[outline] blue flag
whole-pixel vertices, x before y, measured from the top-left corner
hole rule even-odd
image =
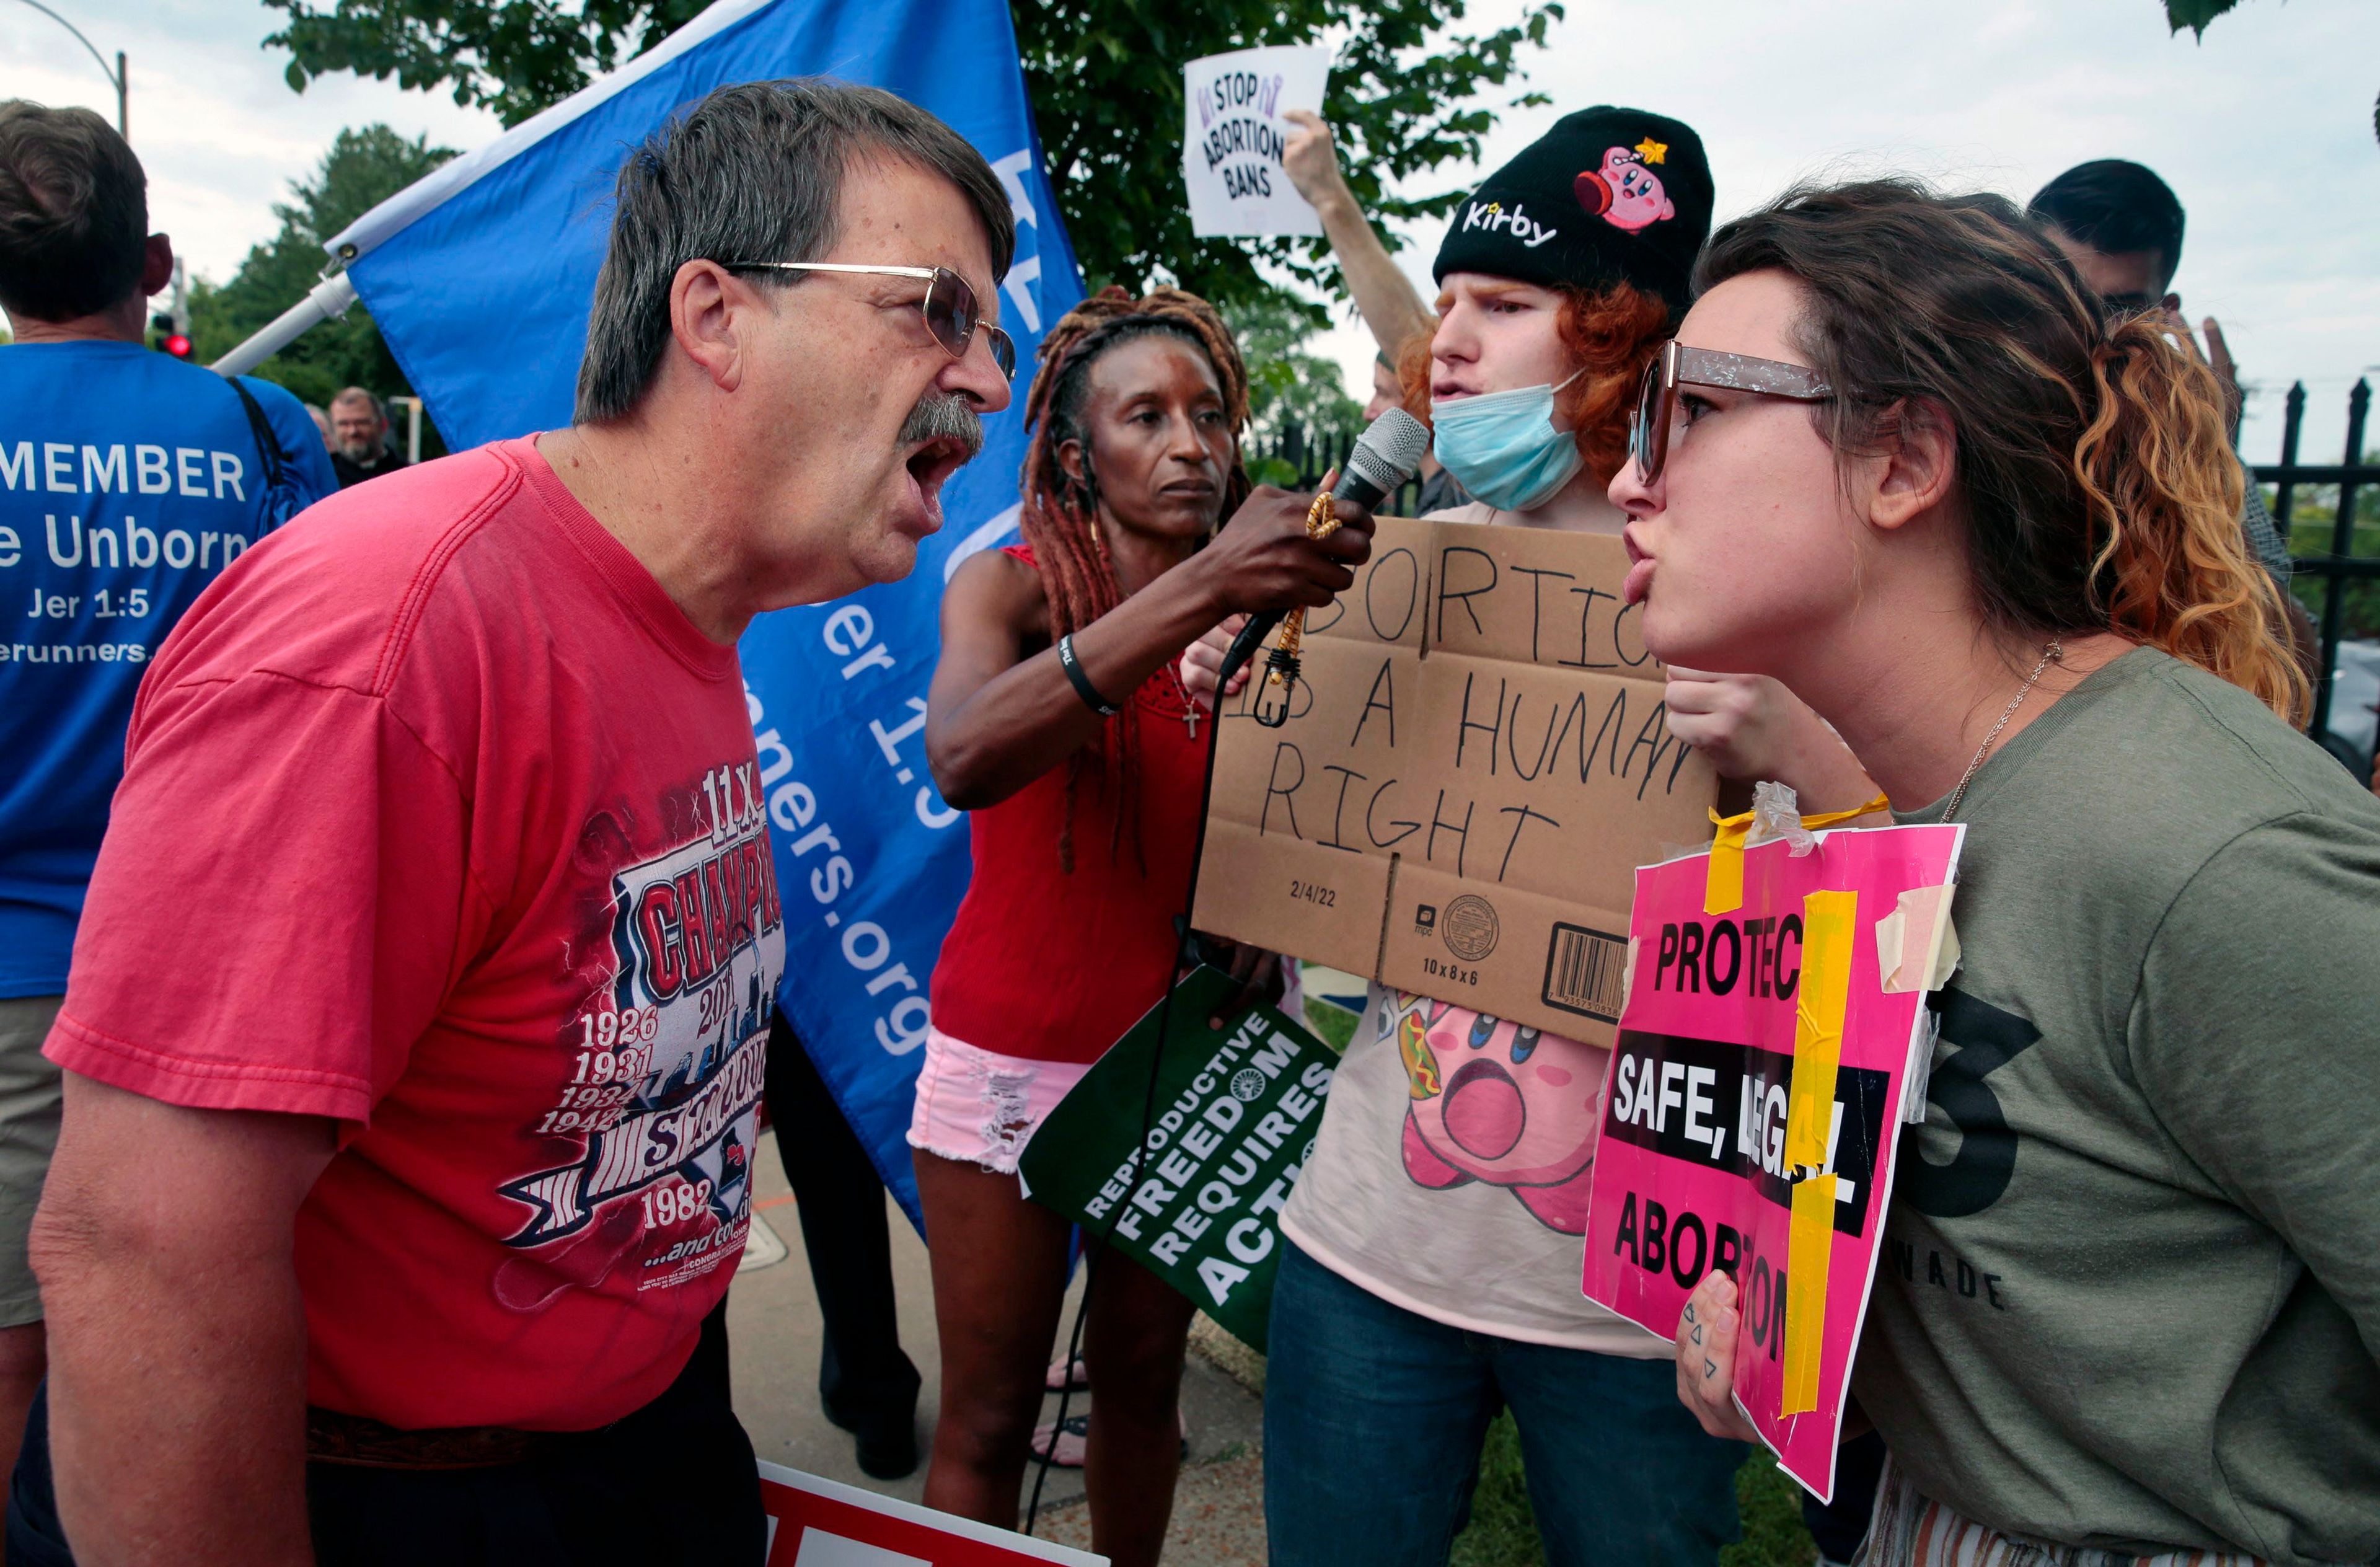
[[[681,108],[722,85],[819,73],[890,90],[936,114],[985,155],[1007,190],[1018,224],[1017,255],[1000,290],[1001,317],[1028,376],[1044,330],[1082,298],[1082,284],[1043,169],[1005,0],[722,0],[651,52],[391,199],[329,243],[440,430],[456,448],[569,424],[589,305],[608,237],[611,193],[622,157]],[[984,452],[943,487],[944,529],[922,544],[913,576],[840,601],[761,616],[740,647],[784,900],[788,952],[781,1003],[886,1181],[915,1222],[919,1216],[905,1136],[928,1015],[927,985],[970,870],[965,819],[941,802],[925,765],[922,732],[942,586],[964,557],[1014,535],[1025,442],[1022,385],[1010,410],[987,419]]]

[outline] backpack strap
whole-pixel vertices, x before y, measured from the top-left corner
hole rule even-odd
[[[268,489],[279,490],[285,487],[291,457],[282,446],[259,402],[237,375],[224,378],[242,402],[259,453]]]
[[[265,482],[261,496],[261,520],[263,530],[269,531],[290,520],[304,505],[294,468],[294,458],[282,445],[260,403],[237,376],[225,378],[243,405],[257,448]]]

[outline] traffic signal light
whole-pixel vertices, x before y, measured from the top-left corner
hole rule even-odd
[[[155,346],[177,359],[188,360],[192,357],[193,346],[188,335],[178,329],[175,317],[171,312],[159,312],[152,316],[151,330],[155,335]]]

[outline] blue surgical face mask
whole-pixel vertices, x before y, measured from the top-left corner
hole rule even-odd
[[[1553,426],[1554,394],[1575,380],[1582,370],[1560,383],[1432,402],[1435,455],[1474,497],[1499,510],[1527,511],[1549,500],[1577,473],[1583,462],[1574,436]]]

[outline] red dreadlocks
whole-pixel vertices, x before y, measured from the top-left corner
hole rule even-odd
[[[1235,511],[1251,489],[1236,448],[1248,414],[1247,375],[1232,334],[1211,304],[1186,291],[1163,286],[1135,301],[1121,286],[1111,285],[1069,312],[1045,336],[1025,410],[1031,440],[1022,474],[1021,532],[1034,554],[1048,606],[1051,639],[1077,631],[1118,605],[1125,596],[1115,576],[1099,517],[1099,501],[1087,435],[1079,425],[1092,365],[1107,349],[1144,335],[1176,335],[1200,348],[1214,371],[1234,441],[1234,456],[1224,485],[1223,516]],[[1139,854],[1136,703],[1126,699],[1117,723],[1104,727],[1097,745],[1069,759],[1065,811],[1059,847],[1062,869],[1071,874],[1074,859],[1071,832],[1078,782],[1087,759],[1096,759],[1103,776],[1113,771],[1119,791],[1110,854],[1119,851],[1125,818],[1133,819],[1135,854]],[[1082,443],[1084,476],[1071,475],[1058,458],[1059,447],[1070,440]]]

